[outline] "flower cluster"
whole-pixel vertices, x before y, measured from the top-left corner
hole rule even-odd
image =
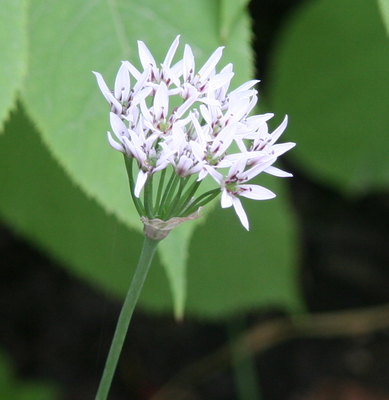
[[[253,87],[258,81],[252,80],[229,92],[230,83],[234,74],[232,64],[228,64],[218,74],[215,68],[221,57],[223,48],[219,47],[196,73],[195,59],[190,46],[185,45],[182,59],[172,64],[179,42],[178,36],[172,44],[162,64],[158,65],[144,42],[138,41],[139,55],[143,72],[127,61],[123,62],[117,74],[113,90],[109,89],[100,73],[94,72],[100,89],[110,106],[110,122],[113,134],[108,131],[108,139],[111,146],[124,154],[133,198],[139,214],[149,219],[158,218],[164,221],[174,217],[185,217],[194,212],[221,193],[221,204],[223,208],[233,206],[244,227],[249,228],[248,220],[239,198],[244,197],[256,200],[263,200],[275,197],[274,193],[262,186],[246,183],[262,172],[285,178],[292,175],[273,166],[278,157],[293,147],[294,143],[275,144],[287,125],[287,117],[273,133],[268,132],[267,122],[274,114],[249,115],[257,103],[257,92]],[[195,193],[206,176],[210,176],[217,184],[217,188],[194,198]],[[152,190],[153,177],[158,171],[160,176],[156,182],[157,192]],[[133,162],[138,166],[137,177],[133,176]],[[168,166],[171,171],[170,179],[165,176]],[[140,200],[142,191],[144,202]]]

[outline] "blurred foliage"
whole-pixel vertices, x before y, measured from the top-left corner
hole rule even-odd
[[[142,244],[141,223],[132,205],[122,158],[108,146],[105,135],[108,125],[108,110],[90,70],[100,71],[111,85],[122,59],[137,63],[136,41],[143,39],[160,62],[175,35],[182,34],[179,55],[185,42],[193,46],[198,68],[218,45],[227,46],[220,67],[232,61],[236,73],[234,86],[252,78],[253,64],[250,21],[246,11],[248,0],[173,0],[166,2],[151,0],[120,0],[116,2],[36,1],[19,0],[15,1],[0,0],[0,46],[2,57],[0,65],[0,216],[3,222],[47,252],[71,273],[114,296],[122,296],[127,291]],[[291,121],[283,141],[296,141],[298,146],[290,154],[292,164],[311,179],[350,197],[387,191],[389,178],[388,133],[389,45],[388,40],[389,0],[374,2],[362,0],[306,0],[286,21],[271,51],[271,65],[268,69],[266,111],[274,111],[279,122],[287,113]],[[276,192],[277,199],[265,202],[244,201],[252,230],[245,233],[232,209],[221,210],[216,201],[200,220],[180,226],[162,243],[141,296],[141,306],[150,311],[184,313],[213,318],[272,305],[294,312],[302,308],[298,281],[299,249],[299,228],[288,197],[287,181],[264,175],[258,182]],[[0,353],[0,399],[55,399],[55,389],[49,384],[15,380],[9,361]]]
[[[1,90],[0,101],[0,128],[12,106],[15,101],[17,90],[21,89],[27,66],[27,0],[16,0],[11,2],[3,0],[0,3],[1,8],[0,17],[0,45],[2,57],[2,62],[0,62],[0,86]]]
[[[378,0],[379,5],[381,12],[386,28],[388,34],[389,36],[389,0]]]
[[[248,2],[175,0],[167,2],[136,0],[111,3],[100,1],[86,3],[36,0],[27,10],[25,3],[0,0],[4,12],[0,48],[8,63],[1,63],[2,98],[0,108],[4,134],[0,139],[0,214],[5,222],[57,258],[70,271],[116,295],[123,296],[128,287],[142,242],[141,225],[130,199],[123,159],[107,145],[105,132],[108,127],[108,109],[100,94],[91,71],[100,71],[111,85],[121,61],[126,58],[137,65],[136,40],[144,40],[158,60],[162,60],[167,49],[176,35],[181,34],[181,42],[193,46],[198,68],[219,44],[227,47],[220,67],[232,61],[236,73],[234,86],[252,78],[253,62],[250,44],[250,23],[245,7]],[[290,125],[284,139],[299,143],[291,155],[304,172],[349,193],[386,189],[389,176],[387,92],[389,87],[388,64],[388,43],[376,3],[362,0],[309,0],[289,19],[273,51],[271,78],[267,85],[269,96],[266,103],[273,107],[278,120],[289,113]],[[265,176],[258,181],[276,192],[278,196],[275,200],[264,202],[244,202],[252,225],[249,234],[243,230],[232,210],[221,210],[218,205],[207,209],[203,218],[176,228],[162,244],[140,300],[143,306],[154,311],[173,311],[180,316],[184,310],[203,316],[222,316],[232,312],[272,304],[293,311],[301,309],[298,281],[298,228],[290,206],[284,180]],[[21,104],[14,103],[17,92]],[[13,105],[15,111],[5,121]]]
[[[140,249],[141,225],[130,199],[127,180],[122,158],[108,146],[104,132],[108,126],[108,110],[100,94],[91,70],[101,71],[112,82],[122,59],[127,58],[137,64],[136,40],[143,39],[155,56],[161,60],[174,37],[181,33],[181,42],[187,42],[194,48],[198,68],[220,44],[226,45],[223,63],[233,62],[236,73],[235,86],[251,78],[252,66],[249,19],[244,8],[245,2],[239,2],[230,10],[228,0],[220,10],[216,1],[183,1],[159,2],[147,1],[117,2],[117,8],[104,2],[84,3],[55,1],[49,2],[35,1],[29,16],[29,66],[24,89],[20,94],[22,106],[15,110],[5,128],[5,134],[0,146],[1,169],[8,172],[1,175],[0,212],[6,222],[54,255],[69,269],[114,293],[122,295],[126,292]],[[159,257],[147,281],[141,300],[144,306],[157,311],[175,310],[176,315],[181,315],[186,304],[188,311],[207,316],[224,315],[233,311],[271,303],[295,310],[300,306],[296,274],[296,245],[294,221],[283,192],[282,182],[270,182],[280,195],[276,201],[246,205],[252,222],[252,230],[249,235],[238,225],[236,215],[228,211],[206,209],[206,216],[195,222],[184,224],[175,230],[160,244]],[[173,305],[166,279],[161,272],[160,262],[165,268],[174,300]],[[203,28],[199,31],[196,20],[203,20]],[[182,16],[178,21],[173,16],[178,14]],[[189,265],[189,280],[186,271]]]
[[[58,398],[55,388],[51,384],[34,381],[26,381],[14,378],[11,364],[5,355],[0,351],[0,398],[3,400],[54,400]]]
[[[389,45],[376,3],[362,0],[321,0],[307,3],[294,14],[283,31],[273,56],[272,77],[270,84],[270,104],[278,114],[286,113],[291,114],[289,132],[298,145],[290,155],[312,179],[318,179],[348,193],[362,193],[387,189],[389,180],[389,159],[387,153],[389,145],[389,119],[388,104],[389,82]]]

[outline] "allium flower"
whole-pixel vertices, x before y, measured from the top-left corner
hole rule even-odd
[[[123,61],[116,77],[113,90],[109,89],[100,73],[94,72],[99,87],[110,106],[110,121],[112,132],[107,133],[110,146],[124,154],[129,177],[131,193],[138,211],[146,226],[151,223],[146,221],[179,221],[186,218],[193,219],[198,210],[221,193],[221,204],[223,208],[233,206],[243,226],[249,230],[249,223],[239,197],[262,201],[276,196],[268,189],[247,182],[263,172],[280,177],[287,177],[292,175],[273,166],[278,157],[293,147],[294,143],[276,144],[287,125],[287,117],[273,133],[268,132],[267,122],[274,114],[249,115],[257,103],[257,91],[253,88],[258,81],[250,80],[233,91],[228,92],[233,75],[233,65],[229,64],[216,73],[216,67],[221,58],[223,50],[220,46],[197,72],[193,53],[190,45],[185,45],[182,59],[173,63],[179,43],[178,36],[170,47],[162,64],[158,65],[151,53],[143,42],[138,42],[139,56],[143,71],[139,71],[128,61]],[[216,188],[204,193],[199,190],[202,181],[209,174],[216,183]],[[138,168],[134,177],[134,162]]]

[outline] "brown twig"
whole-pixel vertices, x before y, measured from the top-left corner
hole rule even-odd
[[[191,398],[190,389],[209,379],[216,373],[228,368],[230,363],[231,346],[235,346],[235,350],[243,359],[247,354],[247,347],[255,355],[282,342],[296,338],[307,337],[321,338],[326,337],[338,337],[366,335],[389,327],[389,305],[365,309],[317,314],[310,314],[298,315],[291,318],[281,318],[263,323],[250,329],[233,343],[224,345],[212,354],[206,356],[185,368],[178,373],[149,400],[187,400]]]

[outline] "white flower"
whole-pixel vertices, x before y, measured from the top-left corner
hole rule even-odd
[[[191,46],[185,45],[182,59],[174,62],[179,43],[178,36],[170,47],[163,62],[159,65],[144,42],[138,41],[139,58],[143,70],[139,70],[128,61],[123,61],[116,76],[113,90],[109,89],[100,73],[94,72],[99,88],[110,105],[110,121],[112,132],[107,132],[109,144],[128,159],[135,160],[139,171],[134,177],[131,160],[129,174],[132,192],[139,214],[150,219],[164,219],[185,217],[203,206],[217,195],[219,188],[221,193],[221,206],[225,208],[233,206],[244,227],[249,229],[249,223],[241,202],[240,196],[255,200],[271,199],[276,195],[266,188],[246,182],[263,172],[281,177],[287,177],[292,175],[273,166],[278,157],[293,147],[294,143],[276,144],[287,125],[287,117],[273,133],[268,132],[267,122],[274,114],[249,115],[258,102],[257,90],[253,88],[259,81],[251,80],[228,93],[233,74],[233,65],[229,64],[217,72],[216,67],[222,56],[223,46],[216,49],[202,67],[196,72],[195,58]],[[150,190],[143,197],[144,205],[140,204],[143,189],[152,175],[164,171],[158,182],[158,194],[153,199]],[[197,200],[193,197],[199,185],[208,174],[217,182],[217,188],[201,195]],[[164,180],[167,168],[171,171],[170,178]],[[182,190],[190,180],[190,185],[186,191]],[[173,198],[182,195],[187,198]]]
[[[221,202],[222,208],[227,208],[233,206],[243,226],[248,230],[249,228],[249,223],[241,202],[238,197],[241,196],[255,200],[267,200],[275,197],[275,194],[271,191],[259,185],[247,184],[243,183],[252,179],[271,165],[276,159],[268,157],[260,165],[259,163],[253,167],[246,169],[247,163],[247,155],[241,155],[239,159],[232,165],[228,173],[225,177],[213,168],[209,167],[208,168],[210,174],[218,183],[222,189]]]
[[[277,158],[295,146],[295,143],[287,143],[277,144],[275,143],[284,131],[286,128],[288,120],[287,115],[283,121],[280,125],[273,133],[269,134],[268,132],[268,128],[266,124],[262,124],[259,129],[255,132],[247,136],[253,138],[252,148],[250,150],[254,152],[262,152],[274,157]],[[270,166],[263,171],[267,173],[275,176],[282,177],[290,177],[293,175],[273,166]],[[257,157],[253,157],[250,161],[249,165],[255,165],[260,159]]]

